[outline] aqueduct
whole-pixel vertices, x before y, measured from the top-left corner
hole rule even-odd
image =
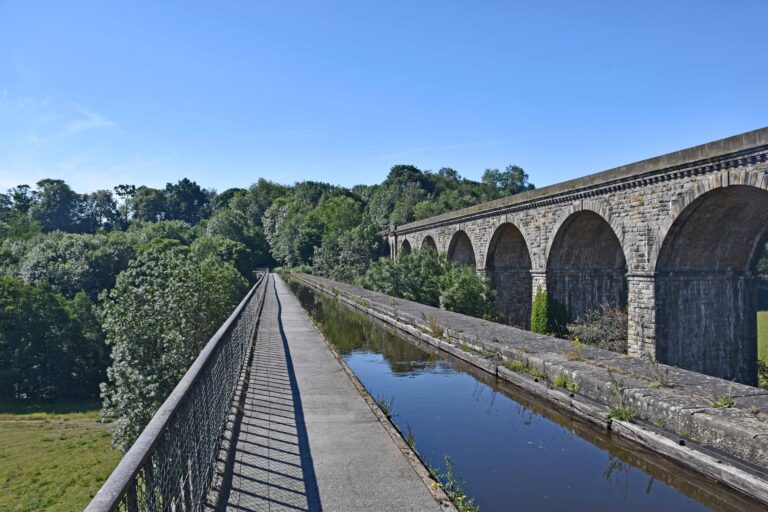
[[[768,238],[768,127],[747,133],[509,197],[392,228],[386,237],[392,256],[428,247],[447,254],[450,259],[486,273],[497,293],[498,307],[508,322],[527,329],[533,295],[540,289],[564,305],[572,318],[608,303],[627,309],[629,326],[628,353],[634,356],[651,356],[662,362],[711,375],[754,385],[757,379],[756,266]]]

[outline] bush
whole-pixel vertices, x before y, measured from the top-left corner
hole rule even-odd
[[[599,308],[591,310],[578,318],[574,322],[567,325],[567,330],[571,338],[577,338],[583,342],[600,348],[622,353],[626,353],[627,349],[628,327],[627,311],[611,305],[604,305]]]
[[[532,305],[531,316],[531,331],[540,334],[547,334],[550,332],[549,325],[549,308],[550,302],[547,292],[544,292],[538,289]]]
[[[129,447],[186,371],[210,337],[227,317],[245,292],[248,285],[232,264],[212,257],[200,260],[186,248],[164,248],[158,247],[144,252],[118,277],[114,288],[103,295],[102,322],[111,349],[112,363],[108,370],[109,383],[102,386],[104,419],[117,419],[113,435],[114,444],[124,450]]]
[[[487,279],[478,275],[473,268],[458,265],[447,260],[446,256],[431,250],[422,250],[409,254],[404,254],[394,261],[384,257],[372,264],[364,276],[356,281],[360,286],[389,295],[472,316],[493,320],[498,317],[493,299],[495,295]]]
[[[478,275],[473,268],[465,266],[451,265],[448,270],[442,282],[440,297],[440,307],[447,310],[467,315],[490,320],[496,320],[498,316],[493,299],[495,294],[486,277]]]

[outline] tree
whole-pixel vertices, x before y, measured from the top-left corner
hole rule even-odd
[[[364,219],[361,224],[332,238],[330,237],[324,239],[320,247],[316,249],[313,258],[313,272],[337,280],[351,282],[365,273],[369,265],[382,253],[382,240],[377,227],[368,219]]]
[[[27,285],[17,279],[7,275],[0,275],[0,383],[0,397],[7,399],[31,399],[65,397],[92,397],[98,392],[98,384],[104,375],[106,352],[100,327],[94,320],[92,304],[83,293],[70,302],[54,292],[46,283]]]
[[[120,224],[120,215],[117,204],[111,191],[107,190],[98,190],[85,196],[82,202],[82,211],[80,214],[80,221],[85,232],[92,233],[99,229],[111,230]]]
[[[81,290],[94,300],[102,289],[111,288],[118,273],[128,266],[128,262],[133,255],[133,249],[123,233],[118,232],[107,235],[76,234],[57,232],[43,237],[21,256],[18,267],[18,275],[26,284],[47,283],[54,290],[71,299]]]
[[[481,179],[483,183],[497,189],[499,197],[516,194],[525,191],[534,189],[533,185],[529,183],[529,177],[520,166],[513,165],[508,165],[503,172],[496,169],[486,169]]]
[[[168,207],[165,195],[163,191],[143,186],[136,189],[129,201],[131,211],[133,215],[133,219],[139,221],[152,222],[168,219]]]
[[[101,317],[111,351],[112,363],[108,370],[108,383],[102,386],[105,418],[116,420],[113,443],[124,450],[128,448],[183,375],[210,337],[229,315],[245,292],[248,285],[232,265],[216,258],[196,259],[185,247],[166,250],[156,248],[144,252],[118,277],[115,287],[105,294]]]
[[[29,210],[31,218],[39,222],[44,232],[58,230],[76,232],[80,231],[80,226],[77,214],[81,199],[63,180],[53,179],[44,179],[37,183],[38,190],[36,196],[37,200],[30,205]]]
[[[489,320],[498,320],[498,313],[494,302],[495,294],[486,276],[478,276],[474,268],[465,266],[451,265],[446,273],[441,287],[440,300],[440,307],[446,310]]]
[[[366,274],[357,281],[363,287],[386,294],[468,315],[489,319],[495,319],[497,315],[493,301],[494,293],[487,279],[476,274],[473,269],[460,266],[448,261],[446,256],[430,250],[423,250],[408,254],[403,254],[395,262],[385,257],[370,265]]]
[[[210,201],[210,197],[209,193],[201,188],[197,183],[185,178],[174,184],[168,183],[165,188],[165,192],[167,208],[167,219],[180,220],[191,224],[195,224],[209,215],[208,206]]]
[[[14,210],[20,213],[27,213],[36,199],[36,194],[32,191],[30,186],[23,184],[25,185],[20,185],[9,190],[9,194],[12,201]]]

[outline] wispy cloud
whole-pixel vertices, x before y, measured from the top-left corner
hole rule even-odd
[[[116,123],[107,117],[75,102],[58,102],[49,96],[27,97],[12,96],[5,90],[0,93],[0,133],[7,137],[15,135],[18,141],[29,143],[33,147],[38,148],[51,140],[72,138],[87,132],[115,127]]]
[[[116,124],[106,117],[77,104],[73,104],[76,110],[82,117],[68,121],[65,127],[65,132],[69,135],[75,135],[86,131],[112,127]]]
[[[0,90],[0,189],[24,183],[32,183],[44,177],[59,177],[72,182],[79,181],[89,189],[105,185],[109,177],[105,169],[114,165],[114,155],[108,149],[117,124],[108,117],[76,102],[56,100],[50,96],[15,96],[4,90]]]

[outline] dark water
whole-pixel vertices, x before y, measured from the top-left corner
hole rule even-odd
[[[629,511],[761,510],[759,505],[726,488],[623,440],[612,440],[609,433],[564,415],[552,407],[528,398],[516,388],[414,339],[395,334],[388,326],[352,310],[340,303],[293,283],[292,290],[373,397],[393,399],[394,421],[403,432],[413,431],[417,450],[428,463],[442,471],[446,454],[451,457],[455,472],[464,482],[468,496],[475,498],[482,511]]]

